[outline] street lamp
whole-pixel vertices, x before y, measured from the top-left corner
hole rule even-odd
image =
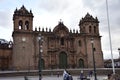
[[[41,55],[43,51],[42,47],[43,39],[43,35],[42,37],[40,33],[38,36],[39,42],[39,59],[38,64],[39,76],[39,80],[43,79],[41,77],[42,68],[41,61]]]
[[[95,80],[97,80],[96,67],[95,63],[94,50],[94,41],[92,37],[91,39],[92,50],[93,60],[94,72],[94,76]]]
[[[119,60],[120,58],[120,48],[118,48],[119,54]]]

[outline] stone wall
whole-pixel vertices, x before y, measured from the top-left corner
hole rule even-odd
[[[26,71],[28,70],[24,71],[4,71],[0,72],[0,77],[4,77],[8,76],[6,77],[11,76],[26,76],[24,75],[29,76],[38,76],[38,70],[34,70]],[[62,75],[64,70],[65,69],[58,69],[60,70],[56,69],[52,69],[54,70],[44,70],[42,71],[42,75],[49,75],[47,76],[52,75],[57,75],[59,71],[59,75]],[[75,75],[79,76],[81,71],[82,70],[83,70],[84,74],[84,75],[88,75],[88,73],[90,70],[94,70],[92,68],[90,69],[71,69],[67,69],[68,72],[72,74],[70,75]],[[106,76],[111,73],[112,73],[112,69],[110,68],[98,68],[97,71],[97,75],[106,75]],[[120,68],[116,68],[116,73],[119,74],[120,74]]]

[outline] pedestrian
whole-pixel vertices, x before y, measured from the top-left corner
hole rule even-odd
[[[73,78],[71,74],[69,72],[69,80],[73,80]]]
[[[111,77],[111,74],[108,74],[108,79],[112,78]]]
[[[24,80],[28,80],[27,76],[24,76]]]
[[[80,80],[83,80],[84,75],[83,74],[83,70],[81,70],[80,76]]]
[[[57,77],[59,77],[59,72],[57,72]]]
[[[89,72],[89,77],[92,77],[93,71],[91,69]]]
[[[63,75],[63,80],[69,80],[69,75],[66,70],[64,70]]]

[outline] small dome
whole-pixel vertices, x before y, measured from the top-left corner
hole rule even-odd
[[[59,22],[57,26],[53,29],[53,32],[57,33],[59,30],[65,31],[65,32],[69,33],[69,31],[67,27],[62,23],[64,22]]]

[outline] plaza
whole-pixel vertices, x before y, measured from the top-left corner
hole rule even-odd
[[[53,75],[55,76],[52,75],[50,76],[44,76],[43,75],[42,80],[63,80],[63,76],[56,77],[58,76],[56,75],[57,76]],[[0,77],[0,80],[25,80],[24,77],[25,76],[21,76],[17,77]],[[101,75],[97,76],[97,79],[100,80],[106,80],[107,78],[108,77],[104,75]],[[28,80],[39,80],[39,77],[37,76],[28,76]],[[73,80],[80,80],[79,77],[79,75],[75,75],[77,76],[73,76]],[[94,76],[93,76],[89,78],[91,79],[89,80],[94,80]]]

